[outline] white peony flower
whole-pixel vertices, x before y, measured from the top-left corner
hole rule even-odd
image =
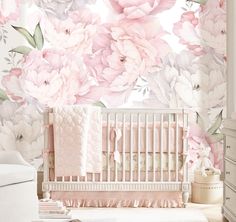
[[[203,109],[210,109],[224,106],[225,102],[226,83],[225,70],[224,71],[225,64],[221,61],[216,60],[211,54],[204,55],[200,57],[196,57],[189,52],[184,51],[179,54],[172,54],[168,55],[163,63],[162,67],[155,72],[148,75],[147,79],[153,95],[155,95],[157,102],[163,104],[163,106],[171,108],[182,107],[189,107],[197,109],[200,107]]]
[[[42,154],[43,146],[43,135],[41,132],[42,128],[41,127],[41,123],[38,121],[36,121],[31,124],[29,124],[24,121],[20,121],[20,122],[16,124],[12,123],[14,122],[6,121],[3,126],[0,127],[0,142],[1,140],[0,149],[3,150],[16,150],[20,152],[25,160],[31,163],[35,158],[39,158]]]
[[[0,106],[0,116],[2,124],[0,126],[0,150],[15,150],[19,151],[22,155],[24,159],[33,165],[38,169],[43,163],[42,158],[42,153],[44,144],[43,127],[43,116],[37,110],[35,106],[31,105],[21,105],[8,101],[3,101]]]
[[[208,0],[206,5],[203,6],[201,11],[199,13],[199,28],[198,33],[201,40],[204,44],[205,45],[211,49],[216,53],[225,55],[226,53],[226,20],[226,0],[217,1],[215,0]]]

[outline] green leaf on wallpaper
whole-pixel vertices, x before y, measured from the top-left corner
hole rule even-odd
[[[188,0],[186,1],[193,2],[200,4],[206,4],[207,0]]]
[[[33,39],[34,37],[34,40],[38,49],[41,50],[43,47],[44,43],[44,39],[40,25],[40,23],[38,23],[35,29]]]
[[[214,133],[214,134],[209,136],[209,138],[211,142],[211,143],[215,143],[223,140],[224,137],[222,133]]]
[[[17,47],[9,51],[10,52],[16,52],[24,55],[29,53],[32,49],[28,47],[24,46],[21,46]]]
[[[0,100],[7,100],[8,98],[5,92],[1,89],[0,90]]]
[[[215,132],[216,134],[216,132],[220,127],[221,126],[223,117],[222,118],[223,111],[223,109],[216,117],[216,119],[212,126],[208,129],[208,133],[213,135]]]
[[[197,118],[196,119],[196,123],[203,129],[205,129],[205,126],[204,121],[198,112],[196,112]]]
[[[30,33],[29,31],[22,27],[17,27],[12,25],[13,28],[25,37],[25,38],[31,46],[35,48],[36,46],[36,45],[35,41],[33,37]]]
[[[106,108],[106,106],[104,105],[105,104],[100,101],[98,101],[92,104],[95,106],[100,106],[98,107]]]

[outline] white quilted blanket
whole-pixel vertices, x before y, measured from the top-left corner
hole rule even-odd
[[[102,125],[101,110],[99,107],[80,105],[70,106],[56,107],[53,112],[54,114],[53,118],[54,136],[55,162],[55,172],[56,176],[84,176],[88,173],[97,173],[101,172],[102,168]]]

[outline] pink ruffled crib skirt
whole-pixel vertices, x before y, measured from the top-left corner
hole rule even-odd
[[[136,207],[157,208],[176,208],[183,207],[182,196],[182,192],[105,192],[51,192],[52,199],[59,200],[63,201],[67,207],[73,207],[77,208],[82,207],[110,207],[114,208],[125,207],[132,207],[132,208]]]

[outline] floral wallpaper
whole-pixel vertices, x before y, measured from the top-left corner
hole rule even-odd
[[[188,138],[190,142],[189,162],[192,166],[197,158],[198,148],[201,143],[211,147],[211,159],[215,166],[222,169],[222,156],[223,152],[221,128],[222,118],[225,112],[226,86],[226,0],[137,0],[133,1],[117,0],[21,0],[0,0],[0,124],[0,150],[18,149],[25,159],[33,164],[38,168],[42,163],[43,135],[42,112],[45,107],[51,107],[66,104],[80,104],[85,103],[98,104],[108,107],[121,107],[191,108],[196,112],[191,121]]]

